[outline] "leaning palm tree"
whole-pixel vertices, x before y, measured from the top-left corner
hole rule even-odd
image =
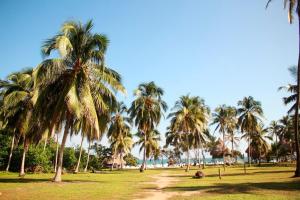
[[[138,129],[138,132],[144,136],[144,143],[146,143],[148,139],[148,134],[152,132],[159,123],[163,114],[167,109],[167,105],[162,99],[164,91],[153,82],[140,84],[135,92],[136,99],[133,101],[131,106],[129,110],[130,117],[133,121],[135,125]],[[143,155],[143,163],[141,166],[141,171],[144,171],[146,164],[146,148],[144,148]]]
[[[183,143],[181,145],[187,154],[187,166],[186,171],[189,171],[190,165],[190,155],[189,151],[194,145],[195,140],[195,136],[199,137],[200,133],[203,133],[207,125],[207,118],[208,114],[206,113],[207,108],[203,109],[204,107],[202,106],[203,102],[199,97],[191,97],[188,95],[184,96],[181,96],[179,100],[175,104],[174,109],[173,107],[174,112],[170,113],[168,117],[171,118],[171,123],[168,128],[169,136],[173,136],[168,139],[179,139],[179,142]],[[201,140],[199,140],[198,143],[199,145]],[[169,141],[166,142],[169,143]]]
[[[110,114],[116,102],[114,91],[126,92],[121,83],[121,77],[117,72],[105,66],[104,57],[108,44],[108,39],[104,35],[92,33],[93,24],[91,20],[84,24],[78,22],[70,21],[63,24],[59,33],[45,42],[42,48],[42,52],[45,57],[49,56],[54,51],[59,51],[60,58],[52,58],[44,60],[39,66],[35,75],[36,99],[36,103],[33,120],[35,120],[39,127],[39,131],[34,134],[40,136],[39,132],[46,129],[50,129],[55,125],[64,125],[64,131],[58,157],[58,161],[56,173],[53,181],[60,182],[62,170],[63,152],[67,137],[72,132],[77,119],[82,123],[80,131],[85,133],[86,136],[92,139],[99,139],[106,129],[109,122]],[[33,126],[30,130],[34,130]]]
[[[253,97],[249,96],[238,102],[239,107],[237,111],[239,115],[238,122],[241,132],[244,133],[243,137],[248,139],[248,148],[249,146],[248,155],[248,161],[250,167],[251,165],[251,140],[253,136],[253,134],[258,130],[256,130],[260,121],[263,116],[263,112],[260,101],[255,101]]]
[[[13,73],[9,75],[6,81],[1,81],[0,84],[1,94],[3,99],[3,103],[1,111],[1,114],[6,125],[5,126],[6,130],[10,130],[12,134],[12,141],[7,168],[6,169],[8,172],[10,165],[11,159],[15,141],[15,137],[22,137],[24,145],[22,158],[21,163],[20,172],[20,176],[25,176],[24,166],[25,168],[25,158],[28,147],[30,140],[27,135],[29,124],[29,120],[31,116],[33,104],[32,100],[33,86],[33,79],[32,75],[33,71],[32,69],[27,69],[20,72]]]
[[[300,97],[300,48],[298,51],[298,57],[297,76],[297,81],[296,100],[296,106],[294,118],[294,124],[295,134],[294,134],[297,159],[295,175],[295,177],[300,177],[300,155],[299,136],[299,117]],[[293,18],[294,12],[298,15],[297,16],[299,25],[298,28],[298,41],[300,41],[300,1],[298,0],[284,0],[284,8],[288,7],[288,21],[291,25],[294,21],[294,16]],[[273,0],[268,0],[266,7],[268,7],[269,3]]]

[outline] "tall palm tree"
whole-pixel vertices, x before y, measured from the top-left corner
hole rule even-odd
[[[113,157],[112,169],[113,169],[114,163],[114,158],[118,155],[120,156],[121,164],[121,170],[123,167],[123,156],[130,152],[131,149],[133,144],[130,125],[130,119],[124,115],[127,114],[127,108],[123,102],[119,102],[121,103],[117,103],[116,110],[113,115],[111,120],[110,127],[109,127],[107,135],[111,144],[112,151]]]
[[[269,130],[269,134],[272,139],[275,137],[275,144],[278,145],[278,138],[280,131],[279,133],[280,129],[280,126],[277,121],[273,121],[275,120],[271,121],[271,122],[268,129]],[[276,148],[276,159],[277,163],[279,161],[278,154],[278,148]]]
[[[300,97],[300,1],[298,0],[284,0],[284,8],[288,7],[288,21],[291,25],[294,21],[294,11],[297,15],[298,19],[298,40],[299,44],[298,55],[297,77],[297,83],[296,102],[296,106],[294,118],[294,125],[295,133],[294,135],[295,139],[294,144],[295,142],[297,160],[295,173],[295,177],[300,177],[300,155],[299,136],[299,117]],[[273,0],[268,0],[266,7],[268,7],[269,3]]]
[[[206,106],[203,107],[204,101],[198,97],[191,97],[188,95],[184,96],[181,96],[179,100],[176,102],[172,113],[169,114],[168,118],[171,118],[171,123],[168,128],[168,132],[169,137],[167,139],[167,143],[172,142],[168,140],[173,139],[179,139],[179,141],[172,141],[173,143],[178,142],[185,144],[181,144],[183,148],[187,154],[187,162],[188,160],[186,171],[189,171],[190,165],[190,157],[189,150],[193,147],[195,140],[195,135],[198,139],[202,135],[207,125],[208,115],[208,110]],[[201,140],[202,139],[198,140],[198,144],[201,144]]]
[[[32,69],[26,69],[20,72],[13,73],[9,75],[6,81],[0,81],[0,87],[3,100],[3,103],[1,111],[1,115],[2,115],[6,125],[6,129],[11,130],[12,134],[12,141],[7,168],[6,167],[7,172],[9,169],[12,156],[12,151],[14,147],[15,137],[22,137],[24,145],[22,158],[21,163],[20,172],[20,176],[25,176],[24,166],[25,168],[25,158],[29,143],[29,139],[27,135],[29,125],[29,121],[31,116],[33,104],[32,100],[33,88],[33,79],[32,75],[33,71]]]
[[[147,140],[144,139],[144,133],[140,132],[138,132],[134,135],[138,138],[138,142],[137,140],[134,145],[139,145],[140,147],[139,151],[141,152],[144,151],[145,153],[145,160],[146,160],[158,150],[159,150],[159,142],[161,138],[160,139],[160,134],[158,130],[155,129],[147,133]],[[144,168],[146,168],[146,162],[142,164],[145,166]]]
[[[267,140],[271,140],[271,138],[268,134],[268,128],[264,128],[263,124],[261,123],[259,123],[257,128],[256,131],[253,136],[251,145],[255,147],[257,149],[258,153],[259,164],[260,166],[261,162],[262,153],[264,153],[264,155],[266,155],[269,149],[269,146]],[[250,150],[249,148],[248,151]]]
[[[223,137],[223,144],[224,142],[223,149],[223,163],[225,167],[225,152],[226,134],[229,133],[232,135],[233,135],[235,130],[237,126],[236,114],[237,112],[235,108],[233,107],[228,106],[224,105],[221,105],[215,109],[215,111],[213,114],[213,120],[212,124],[216,124],[217,125],[214,131],[219,130]]]
[[[148,134],[150,134],[155,128],[158,125],[163,114],[167,109],[167,105],[162,99],[164,91],[153,82],[145,83],[140,84],[135,92],[136,99],[133,101],[129,111],[130,116],[138,130],[138,132],[144,136],[144,143],[146,143],[148,139]],[[146,148],[144,148],[143,155],[143,163],[141,166],[141,171],[144,171],[146,164]]]
[[[263,116],[263,112],[260,101],[255,101],[253,97],[249,96],[250,97],[243,97],[245,98],[237,103],[239,107],[237,111],[239,115],[238,122],[241,132],[244,133],[243,137],[248,139],[248,149],[249,147],[248,154],[248,162],[250,167],[251,165],[251,140],[253,136],[253,134],[258,130],[256,130],[260,121]]]
[[[106,129],[109,122],[111,110],[116,103],[114,92],[117,91],[126,92],[121,83],[121,77],[117,72],[105,66],[104,59],[105,54],[108,44],[108,39],[104,35],[92,33],[93,24],[91,20],[84,24],[78,22],[70,21],[63,24],[59,33],[45,42],[42,48],[42,52],[45,57],[49,56],[54,51],[59,51],[60,58],[52,58],[44,60],[39,66],[35,75],[37,91],[35,95],[36,99],[36,104],[34,114],[34,119],[39,126],[39,130],[50,129],[55,124],[57,125],[64,124],[64,131],[59,153],[56,173],[53,181],[60,182],[62,169],[63,152],[67,137],[72,131],[78,119],[82,124],[80,131],[84,132],[86,136],[92,139],[99,139]],[[40,134],[36,133],[34,134],[40,136]]]

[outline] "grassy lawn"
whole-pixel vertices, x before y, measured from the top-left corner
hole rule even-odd
[[[1,194],[0,199],[41,199],[45,200],[50,199],[79,199],[83,200],[98,199],[131,199],[135,195],[136,191],[141,191],[143,187],[148,186],[144,182],[151,180],[150,176],[160,172],[155,170],[148,170],[147,174],[143,174],[136,170],[131,170],[127,171],[113,171],[112,173],[108,171],[101,174],[94,174],[90,173],[84,174],[67,174],[63,175],[63,183],[57,184],[50,181],[54,174],[27,174],[24,179],[19,179],[17,173],[0,173],[0,190]]]
[[[111,172],[107,171],[102,174],[94,174],[90,173],[84,174],[69,174],[63,175],[64,182],[60,184],[52,183],[50,180],[53,174],[27,174],[24,179],[19,179],[16,173],[8,173],[0,172],[0,199],[87,199],[132,199],[138,196],[144,195],[145,188],[156,188],[148,182],[152,182],[152,176],[164,172],[177,181],[166,187],[163,191],[170,192],[176,192],[177,196],[170,199],[221,199],[223,200],[232,199],[236,200],[241,199],[262,199],[266,200],[270,199],[274,200],[281,199],[300,199],[300,179],[290,178],[293,174],[294,168],[288,167],[254,167],[248,169],[245,176],[242,168],[228,168],[220,181],[218,177],[218,168],[208,168],[204,170],[206,175],[205,179],[198,180],[190,178],[197,170],[196,168],[187,173],[182,169],[154,170],[148,170],[144,173],[141,173],[137,170],[117,171]],[[193,192],[191,197],[177,195],[179,194]]]
[[[264,200],[295,199],[300,199],[300,178],[289,178],[293,176],[294,168],[290,167],[252,167],[247,169],[247,173],[245,176],[243,168],[235,168],[226,168],[225,173],[221,167],[221,173],[224,173],[220,181],[218,174],[218,168],[208,168],[203,170],[206,175],[205,179],[192,179],[191,175],[195,173],[195,169],[190,172],[186,175],[177,175],[173,173],[173,176],[180,180],[175,185],[165,188],[166,191],[175,191],[179,192],[186,191],[199,191],[198,195],[193,193],[192,197],[188,197],[176,196],[175,200],[184,199],[192,200],[201,198],[206,200],[215,199],[226,200],[230,199],[235,200],[260,199]]]

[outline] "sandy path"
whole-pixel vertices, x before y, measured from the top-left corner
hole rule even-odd
[[[161,173],[161,174],[153,176],[151,177],[155,179],[155,180],[151,182],[145,182],[148,184],[153,184],[157,187],[153,189],[146,189],[148,190],[143,193],[144,198],[139,198],[134,200],[166,200],[176,195],[187,196],[193,195],[194,194],[199,192],[178,192],[164,191],[162,190],[169,186],[170,186],[178,181],[179,180],[171,176],[167,173]]]

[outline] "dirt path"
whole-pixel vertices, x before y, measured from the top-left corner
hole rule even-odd
[[[167,173],[162,173],[151,177],[155,179],[155,180],[151,182],[145,182],[148,184],[153,184],[157,187],[156,188],[146,189],[146,191],[141,194],[146,197],[142,198],[139,198],[134,200],[163,200],[172,199],[170,198],[176,195],[187,196],[189,196],[199,192],[179,192],[163,191],[166,187],[170,186],[178,181],[180,181],[179,180],[171,176]]]

